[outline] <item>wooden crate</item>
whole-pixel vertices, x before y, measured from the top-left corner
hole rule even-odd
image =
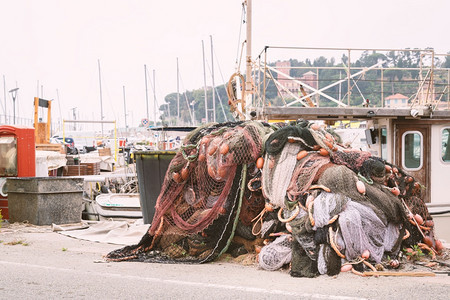
[[[63,176],[79,176],[88,175],[87,172],[87,166],[85,165],[66,165],[64,168],[63,172]]]
[[[100,173],[100,162],[96,162],[98,163],[82,163],[80,164],[87,167],[86,172],[88,173],[85,175],[99,175]]]
[[[98,149],[99,156],[111,156],[111,148],[100,148],[102,149]]]
[[[36,150],[41,151],[53,151],[61,153],[65,153],[64,145],[60,144],[36,144]]]

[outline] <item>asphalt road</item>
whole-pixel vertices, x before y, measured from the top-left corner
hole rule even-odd
[[[222,261],[200,265],[143,263],[135,262],[104,262],[103,255],[121,246],[79,240],[52,232],[48,226],[34,227],[23,226],[18,228],[8,227],[0,228],[0,298],[5,299],[272,299],[276,298],[291,299],[450,299],[450,277],[446,274],[439,274],[434,277],[360,277],[350,273],[342,273],[335,277],[321,276],[313,279],[293,278],[285,271],[269,272],[250,266]]]

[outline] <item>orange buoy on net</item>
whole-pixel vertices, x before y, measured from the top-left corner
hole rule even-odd
[[[229,145],[227,143],[223,143],[220,147],[219,152],[220,150],[220,154],[224,155],[228,153],[229,151]]]
[[[172,175],[173,180],[177,183],[180,183],[182,181],[180,173],[176,172],[175,171]]]
[[[398,196],[400,194],[400,190],[396,187],[395,187],[391,189],[392,194],[395,194],[393,195]]]
[[[264,159],[263,157],[259,157],[256,162],[256,166],[258,169],[262,169],[264,164]]]
[[[368,250],[364,250],[361,255],[361,257],[365,259],[369,259],[370,255],[370,251]]]
[[[358,180],[356,183],[356,187],[359,193],[364,195],[366,192],[366,188],[364,184],[361,180]]]
[[[272,212],[274,209],[273,205],[271,203],[267,202],[265,204],[265,210],[269,212]]]
[[[183,168],[181,172],[181,178],[183,181],[187,179],[189,176],[189,171],[187,167],[185,168]]]
[[[308,152],[305,150],[300,151],[297,155],[297,160],[301,160],[302,159],[308,155]]]
[[[217,172],[219,177],[224,178],[225,178],[228,172],[228,168],[223,166],[222,166],[218,168],[218,172]]]
[[[323,156],[328,156],[329,154],[329,153],[326,149],[322,148],[319,149],[319,154]]]

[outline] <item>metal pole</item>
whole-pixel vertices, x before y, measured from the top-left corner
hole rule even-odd
[[[125,86],[123,86],[123,90],[124,106],[124,112],[125,126],[126,134],[127,132],[128,127],[127,124],[127,116],[126,103],[125,90]]]
[[[431,96],[431,98],[432,99],[428,98],[427,99],[426,105],[427,104],[433,105],[432,104],[435,99],[434,80],[434,69],[435,59],[434,52],[433,50],[431,55],[432,57],[431,67],[430,78],[429,92],[430,91],[428,94],[429,97]]]
[[[146,66],[144,63],[144,67],[145,83],[145,89],[146,101],[146,105],[147,111],[146,109],[147,115],[146,113],[147,119],[148,121],[149,119],[149,112],[148,95],[147,78],[147,71]],[[155,127],[156,125],[156,119],[155,121]]]
[[[420,67],[419,76],[420,81],[423,86],[423,77],[422,70],[423,64],[422,57],[423,59],[423,55],[421,52],[420,56],[419,67]],[[420,94],[419,101],[419,105],[422,105],[423,93],[423,88],[420,88]]]
[[[252,82],[252,0],[246,0],[247,4],[246,25],[247,23],[246,30],[246,37],[247,35],[246,44],[246,57],[245,86],[245,98],[243,102],[242,109],[242,114],[249,118],[246,113],[247,107],[253,106],[253,91],[254,93]]]
[[[320,82],[319,79],[319,70],[320,69],[316,68],[317,76],[317,89],[320,89],[319,82]],[[318,94],[316,94],[316,103],[317,107],[320,107],[320,103],[319,105],[320,99],[320,95]]]
[[[23,123],[24,122],[20,122],[20,105],[18,103],[18,96],[17,91],[19,88],[18,89],[18,84],[16,80],[16,89],[15,100],[17,103],[17,113],[18,121],[19,123]]]
[[[263,108],[266,104],[266,86],[267,68],[267,48],[265,48],[264,53],[264,69],[263,86]]]
[[[15,98],[13,95],[13,123],[15,126],[16,122],[15,109]]]
[[[213,110],[213,121],[216,122],[216,118],[215,101],[215,90],[214,73],[214,68],[213,51],[213,46],[212,35],[210,35],[211,47],[211,61],[212,79],[212,92]]]
[[[384,71],[382,67],[381,68],[381,103],[382,107],[385,107],[384,98]]]
[[[247,56],[246,60],[247,66],[245,74],[245,91],[247,95],[251,95],[253,91],[252,84],[252,0],[247,0],[247,16],[246,14],[247,22],[247,45],[246,52]],[[241,112],[245,113],[245,107],[243,107]],[[250,103],[246,103],[247,106]]]
[[[351,85],[350,81],[351,71],[350,66],[351,68],[350,53],[350,49],[348,49],[348,79],[347,81],[348,89],[347,93],[348,101],[347,105],[350,105],[350,99],[351,89]]]
[[[207,124],[208,122],[208,113],[207,96],[206,78],[205,63],[205,59],[204,46],[204,42],[202,39],[202,45],[203,61],[203,65],[204,83],[204,92],[205,110],[205,118]]]
[[[4,91],[4,97],[5,107],[4,105],[5,113],[5,124],[7,124],[7,104],[6,89],[6,84],[5,75],[3,75]]]
[[[100,99],[101,117],[101,121],[103,121],[103,113],[102,96],[102,91],[101,78],[101,74],[100,61],[98,58],[98,63],[99,79],[99,83]],[[101,129],[102,139],[104,134],[103,131],[103,123],[101,123]]]
[[[342,86],[340,82],[339,84],[339,98],[338,98],[341,103],[341,98]],[[340,71],[339,74],[340,74],[339,79],[341,82],[342,76],[342,71]]]
[[[76,120],[76,108],[78,107],[75,107],[70,110],[72,110],[73,120]],[[76,123],[74,123],[74,126],[73,130],[76,131]]]
[[[155,74],[155,70],[153,70],[153,86],[154,102],[154,113],[155,127],[157,123],[156,114],[157,108],[156,91],[156,85]]]
[[[180,110],[179,87],[179,71],[178,56],[177,58],[177,89],[177,125],[179,125],[178,123],[180,120]]]
[[[13,101],[13,124],[15,125],[16,123],[15,102],[17,94],[17,92],[19,88],[17,87],[13,89],[8,92],[12,95],[11,96]],[[15,85],[17,86],[17,84]]]
[[[117,134],[117,130],[116,121],[114,121],[114,143],[115,153],[114,158],[116,163],[117,161],[118,151]],[[115,169],[115,166],[112,167]]]

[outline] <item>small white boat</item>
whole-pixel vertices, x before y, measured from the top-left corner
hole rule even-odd
[[[142,213],[139,196],[139,193],[118,193],[116,194],[101,194],[96,197],[95,201],[92,202],[93,208],[98,215],[100,219],[132,219],[143,218]]]

